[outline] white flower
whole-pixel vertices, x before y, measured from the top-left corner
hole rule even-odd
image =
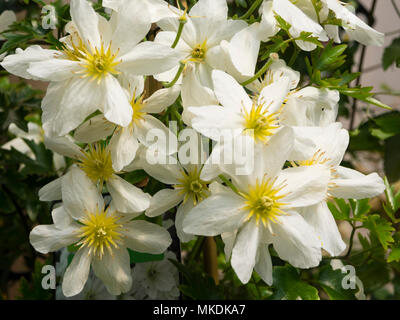
[[[97,14],[87,0],[71,0],[71,7],[72,22],[68,26],[69,36],[62,40],[65,46],[64,50],[53,50],[43,49],[37,46],[33,46],[8,57],[3,61],[2,65],[7,71],[22,77],[52,82],[42,103],[43,115],[43,127],[47,136],[62,136],[74,129],[88,116],[98,109],[102,111],[108,120],[123,127],[127,126],[131,121],[133,112],[127,96],[115,76],[121,73],[125,73],[133,75],[150,75],[170,69],[178,64],[179,57],[175,51],[166,46],[148,41],[139,43],[147,34],[151,25],[146,12],[138,12],[133,20],[132,16],[133,8],[129,7],[118,13],[114,12],[110,21]]]
[[[10,123],[8,131],[17,137],[13,139],[1,146],[2,149],[9,150],[13,148],[29,157],[34,160],[36,159],[35,155],[31,149],[26,143],[24,139],[32,141],[37,144],[44,143],[44,133],[42,128],[37,124],[32,122],[28,122],[27,126],[28,128],[28,132],[26,132],[17,127],[14,123]],[[53,159],[54,167],[57,172],[61,172],[66,166],[65,160],[63,156],[57,153],[53,153]]]
[[[202,170],[201,162],[196,162],[185,164],[179,163],[177,159],[171,156],[165,156],[166,164],[158,164],[152,154],[146,153],[145,157],[143,152],[140,157],[139,166],[145,170],[150,176],[167,185],[171,185],[174,188],[168,188],[160,190],[151,198],[150,205],[145,214],[150,217],[156,217],[166,212],[172,208],[178,205],[175,220],[175,227],[179,238],[181,242],[187,242],[193,239],[193,235],[186,234],[182,228],[182,222],[187,213],[196,205],[209,195],[208,182],[200,178]]]
[[[79,127],[76,131],[74,136],[79,142],[92,143],[105,138],[113,133],[109,146],[114,170],[120,171],[134,160],[140,144],[139,143],[147,147],[152,143],[147,136],[150,131],[161,133],[168,139],[176,140],[176,136],[160,120],[150,115],[163,112],[169,106],[175,102],[179,95],[180,91],[179,86],[175,86],[167,89],[161,89],[153,93],[149,98],[145,99],[143,91],[144,85],[144,81],[143,77],[136,77],[136,82],[125,80],[126,84],[124,86],[129,92],[130,102],[133,112],[132,118],[130,124],[126,127],[121,127],[114,125],[106,120],[103,115],[99,115],[90,119]],[[165,145],[163,152],[170,154],[178,152],[175,147]]]
[[[330,197],[349,199],[361,199],[373,197],[380,194],[384,191],[385,187],[382,179],[375,173],[364,175],[354,170],[340,166],[349,142],[349,136],[347,131],[343,129],[341,123],[335,123],[325,128],[312,127],[306,128],[302,128],[313,140],[315,144],[314,154],[309,154],[307,158],[300,159],[291,164],[296,167],[303,167],[324,166],[330,170],[330,176],[327,187],[328,187],[326,196],[322,201],[309,207],[302,208],[300,212],[304,218],[314,229],[322,241],[322,247],[333,256],[337,256],[345,250],[346,246],[342,239],[337,227],[336,223],[325,201]]]
[[[12,24],[16,21],[16,16],[14,12],[9,10],[4,10],[0,16],[0,33],[6,31],[10,26]],[[7,52],[2,53],[4,54],[0,54],[0,62],[2,61],[7,54]],[[4,37],[0,35],[0,40],[4,40],[5,39]]]
[[[160,226],[141,220],[130,221],[132,217],[126,217],[119,213],[113,205],[115,198],[110,206],[106,208],[101,194],[93,183],[84,172],[76,168],[72,168],[62,180],[62,206],[52,211],[54,225],[41,225],[34,228],[30,235],[30,241],[35,250],[44,254],[55,251],[73,244],[79,247],[65,273],[62,284],[63,294],[68,297],[73,296],[81,292],[88,278],[91,265],[96,276],[101,279],[111,294],[118,295],[123,292],[127,292],[131,287],[132,283],[129,254],[127,248],[140,252],[155,254],[160,254],[165,251],[172,241],[168,232]]]
[[[171,252],[168,251],[162,261],[149,262],[136,264],[132,271],[132,277],[133,281],[139,284],[144,290],[149,299],[156,300],[176,300],[179,296],[178,283],[179,285],[179,275],[176,268],[168,259],[176,259],[175,255]]]
[[[226,52],[220,44],[223,40],[229,41],[240,31],[248,26],[243,20],[228,20],[228,8],[226,0],[199,0],[191,9],[188,16],[185,15],[186,20],[180,40],[176,47],[176,51],[179,52],[181,59],[186,62],[186,67],[182,79],[182,98],[183,106],[194,105],[202,105],[216,101],[212,89],[211,73],[213,69],[224,67],[224,64],[228,62]],[[177,18],[165,18],[157,23],[163,31],[157,34],[155,41],[166,45],[172,45],[176,37],[178,29],[179,23]],[[171,81],[174,77],[178,70],[178,66],[165,73],[156,76],[158,80],[165,81]],[[238,41],[237,45],[239,45],[243,52],[252,48],[244,47],[247,43]],[[258,54],[258,46],[256,46],[257,52]]]
[[[289,155],[291,151],[273,152],[266,146],[263,150],[264,154],[255,160],[256,168],[252,174],[247,176],[238,176],[231,172],[230,176],[237,191],[214,184],[211,189],[212,195],[201,202],[189,212],[183,222],[183,232],[207,236],[213,236],[224,234],[224,240],[228,245],[227,252],[229,257],[231,248],[231,264],[242,283],[247,283],[252,275],[253,267],[266,283],[272,284],[272,265],[268,247],[272,243],[280,258],[299,268],[308,268],[317,266],[321,259],[321,243],[315,233],[298,212],[300,208],[312,205],[322,200],[326,194],[330,171],[322,166],[281,169]],[[269,164],[273,164],[273,171]]]
[[[89,145],[85,151],[65,137],[52,138],[46,138],[45,145],[50,149],[60,153],[75,160],[77,167],[73,170],[78,170],[84,173],[94,183],[99,185],[101,191],[104,182],[114,201],[115,206],[117,210],[126,214],[130,214],[131,217],[135,217],[148,208],[150,203],[150,195],[118,176],[119,171],[113,169],[110,146],[105,147],[99,144],[93,145]],[[61,199],[63,182],[65,177],[63,176],[49,183],[39,190],[39,196],[41,201],[53,201]]]

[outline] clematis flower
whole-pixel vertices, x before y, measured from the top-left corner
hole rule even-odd
[[[77,129],[74,136],[77,141],[88,143],[99,141],[109,136],[113,133],[109,147],[111,154],[113,169],[118,172],[131,163],[135,157],[140,144],[148,147],[152,144],[147,137],[148,133],[156,130],[163,133],[168,140],[176,141],[177,139],[174,133],[170,130],[160,121],[150,114],[155,114],[163,112],[166,108],[174,103],[178,97],[180,92],[179,86],[174,86],[167,89],[161,89],[155,92],[148,98],[144,98],[144,81],[143,77],[137,77],[133,80],[124,79],[122,82],[129,95],[131,107],[133,111],[131,122],[127,127],[123,127],[115,125],[107,121],[103,115],[98,115],[88,120]],[[171,145],[169,146],[165,145],[163,152],[168,154],[177,153],[176,146]]]
[[[114,199],[109,207],[105,207],[103,197],[96,187],[83,171],[73,167],[62,180],[62,206],[52,211],[54,225],[40,225],[34,228],[30,234],[30,241],[32,245],[38,252],[46,254],[74,244],[78,249],[64,275],[62,285],[63,294],[67,297],[73,296],[81,292],[88,278],[91,266],[97,277],[101,279],[111,294],[118,295],[129,290],[132,284],[129,254],[127,248],[140,252],[155,254],[162,254],[171,243],[171,238],[168,232],[160,226],[141,220],[131,221],[131,216],[126,217],[117,211],[113,205],[118,200]]]
[[[121,212],[129,215],[133,218],[138,216],[149,207],[150,201],[150,195],[118,176],[118,172],[113,169],[110,146],[105,146],[98,144],[90,145],[84,150],[65,137],[51,138],[53,139],[46,138],[45,143],[46,147],[75,160],[74,169],[81,171],[94,183],[102,190],[104,182],[114,201],[116,209]],[[61,200],[62,196],[62,187],[65,175],[46,185],[39,190],[39,196],[41,201],[52,201]]]
[[[293,134],[293,128],[286,125],[282,113],[285,108],[285,102],[292,86],[291,78],[283,76],[262,88],[261,92],[253,97],[249,97],[245,90],[230,75],[215,69],[212,76],[216,95],[222,106],[214,105],[199,107],[188,107],[186,112],[190,113],[192,126],[195,130],[217,142],[210,157],[206,162],[201,177],[206,180],[211,180],[221,173],[226,171],[228,167],[237,167],[239,163],[234,155],[231,164],[221,160],[237,141],[242,141],[241,146],[254,144],[254,154],[260,154],[259,149],[267,145],[271,153],[277,153],[284,149],[290,149],[294,153],[302,153],[304,149],[312,147],[313,143],[308,137],[303,137],[300,130],[296,130],[296,134]],[[253,153],[243,155],[248,158],[247,167],[244,171],[250,173],[253,160]]]
[[[186,164],[182,164],[173,156],[163,155],[166,164],[158,163],[154,155],[150,152],[141,152],[138,162],[138,166],[142,168],[151,176],[164,184],[172,186],[172,188],[166,188],[159,191],[152,197],[149,208],[145,212],[146,216],[151,217],[155,217],[165,213],[173,207],[178,206],[175,221],[175,227],[179,238],[181,242],[187,242],[193,239],[193,235],[186,234],[182,229],[182,222],[184,218],[191,209],[200,202],[204,200],[209,194],[208,181],[201,179],[202,166],[202,162],[197,160]]]
[[[64,48],[60,50],[49,50],[36,46],[28,47],[25,51],[18,50],[16,54],[9,56],[3,61],[2,66],[11,73],[26,78],[47,81],[51,81],[47,93],[42,103],[43,114],[42,119],[44,129],[47,136],[64,136],[83,122],[85,118],[97,110],[101,111],[108,120],[123,127],[128,126],[131,121],[133,112],[129,100],[116,77],[123,72],[129,75],[149,75],[168,70],[178,64],[179,58],[178,54],[169,47],[148,41],[139,43],[146,35],[150,29],[151,24],[145,11],[141,12],[132,20],[132,13],[134,8],[127,4],[126,10],[119,12],[114,12],[110,21],[97,14],[87,0],[71,0],[71,13],[72,21],[66,30],[71,34],[62,40]],[[136,2],[130,3],[133,7]]]
[[[225,66],[227,62],[227,51],[223,49],[220,45],[222,41],[229,41],[239,32],[247,27],[247,23],[241,20],[234,20],[228,19],[228,8],[226,0],[199,0],[191,9],[188,14],[183,16],[186,20],[181,37],[175,49],[179,53],[180,57],[186,64],[185,70],[182,77],[182,98],[183,106],[209,104],[215,100],[211,78],[211,73],[213,69],[218,69]],[[158,24],[163,31],[158,33],[155,39],[155,42],[171,46],[176,38],[179,26],[179,19],[175,18],[166,18],[159,21]],[[171,81],[177,73],[179,66],[177,66],[165,73],[161,73],[155,77],[161,81]],[[245,46],[249,42],[239,43],[241,52],[245,52],[250,48]]]
[[[211,195],[200,203],[189,212],[183,221],[183,232],[199,235],[210,236],[224,235],[227,246],[231,248],[231,264],[240,280],[244,283],[248,282],[254,269],[267,284],[272,284],[272,265],[268,247],[271,243],[280,258],[299,268],[308,268],[317,266],[321,259],[321,243],[316,234],[299,213],[299,208],[306,207],[317,203],[325,197],[330,171],[322,166],[281,169],[292,150],[288,149],[281,152],[271,152],[266,145],[263,149],[264,155],[255,159],[256,169],[249,175],[236,175],[234,171],[228,173],[233,185],[232,189],[214,183],[211,187]],[[274,169],[268,164],[272,164]]]
[[[325,128],[312,127],[302,128],[315,142],[314,154],[311,154],[306,158],[291,162],[294,167],[303,167],[324,166],[330,170],[330,177],[326,196],[322,201],[309,207],[302,208],[300,212],[304,218],[314,229],[322,241],[322,247],[333,256],[337,256],[345,250],[346,246],[342,239],[337,227],[336,223],[326,203],[328,199],[333,197],[347,199],[361,199],[374,197],[382,193],[385,188],[383,180],[375,173],[364,175],[355,170],[339,166],[342,160],[349,143],[349,135],[346,129],[342,129],[341,123],[335,123]]]

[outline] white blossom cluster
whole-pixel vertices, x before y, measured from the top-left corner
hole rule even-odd
[[[171,243],[170,234],[161,226],[136,218],[144,213],[149,217],[157,217],[177,206],[175,225],[180,241],[187,242],[196,235],[221,236],[225,244],[225,254],[240,280],[247,284],[254,269],[267,284],[272,284],[271,245],[280,258],[299,268],[310,268],[320,265],[322,248],[335,257],[346,248],[326,202],[332,197],[358,199],[372,197],[384,192],[383,180],[375,173],[365,175],[340,165],[349,143],[349,134],[337,120],[339,93],[333,90],[299,86],[300,75],[275,54],[271,55],[269,68],[263,78],[254,80],[261,42],[268,42],[279,30],[278,17],[290,23],[293,38],[306,31],[321,40],[340,42],[338,20],[352,39],[367,45],[382,45],[383,35],[369,27],[337,0],[266,0],[260,8],[261,20],[250,25],[242,19],[229,19],[226,0],[199,0],[188,12],[172,6],[161,0],[103,0],[103,5],[112,11],[109,20],[98,14],[87,0],[71,0],[71,20],[66,27],[67,36],[61,39],[62,48],[46,49],[36,45],[7,56],[1,64],[8,72],[26,79],[42,80],[50,83],[42,103],[42,118],[45,146],[57,153],[70,158],[74,163],[64,175],[42,188],[39,195],[42,201],[63,201],[52,213],[54,224],[36,226],[30,234],[31,245],[40,253],[49,253],[74,244],[77,250],[63,277],[62,292],[67,298],[83,291],[92,271],[103,283],[111,295],[128,294],[149,271],[143,266],[136,266],[136,275],[132,276],[128,248],[138,252],[157,254],[165,252]],[[154,116],[167,110],[180,97],[183,106],[182,121],[193,133],[191,141],[197,141],[189,160],[185,162],[181,136]],[[166,186],[152,197],[119,175],[141,168]],[[166,85],[149,96],[145,91],[145,79],[150,75]],[[232,145],[253,146],[240,164]],[[147,152],[154,146],[149,136],[168,136],[154,153]],[[161,29],[152,41],[145,38],[154,23]],[[214,146],[210,155],[204,151],[203,138],[212,139]],[[316,47],[310,42],[296,41],[301,50],[310,51]],[[157,285],[142,284],[150,297],[156,296]],[[162,291],[174,281],[166,282],[167,273],[158,288]],[[105,189],[113,200],[108,206],[102,197]],[[228,162],[220,159],[233,150],[233,157]],[[154,161],[162,154],[164,162]]]

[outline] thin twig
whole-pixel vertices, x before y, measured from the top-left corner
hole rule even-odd
[[[397,5],[394,0],[391,0],[391,2],[396,12],[396,13],[400,19],[400,11]]]

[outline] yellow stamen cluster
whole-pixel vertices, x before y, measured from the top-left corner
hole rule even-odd
[[[189,198],[193,198],[193,204],[195,205],[200,202],[208,196],[208,191],[207,182],[200,179],[200,174],[201,172],[196,165],[194,168],[187,172],[182,170],[182,178],[177,180],[181,183],[176,185],[175,184],[175,189],[181,189],[181,194],[185,195],[184,199],[185,203]]]
[[[79,44],[77,45],[72,41],[71,48],[65,46],[63,52],[67,55],[68,59],[75,61],[80,61],[83,68],[79,73],[83,74],[82,77],[90,77],[94,80],[96,80],[99,84],[106,75],[111,74],[116,75],[121,73],[114,68],[121,63],[121,60],[117,60],[118,52],[112,54],[111,47],[111,43],[106,49],[102,41],[100,48],[95,47],[88,50],[81,40],[79,40]]]
[[[269,113],[268,107],[264,107],[266,103],[259,103],[254,102],[250,112],[244,108],[243,109],[244,119],[245,133],[249,133],[254,135],[254,139],[266,143],[271,135],[272,136],[279,127],[279,117],[280,111],[273,113]]]
[[[304,166],[323,165],[327,165],[330,171],[330,175],[331,179],[339,178],[338,177],[335,167],[328,163],[332,160],[331,159],[326,157],[326,153],[319,149],[315,153],[311,158],[307,160],[295,161],[289,161],[293,168],[294,167]],[[328,191],[326,196],[326,200],[333,198],[330,193],[329,191],[336,187],[336,184],[333,182],[329,182],[328,185]]]
[[[132,111],[133,109],[132,121],[130,125],[130,126],[132,130],[134,125],[138,125],[140,124],[140,120],[142,120],[146,114],[147,113],[143,111],[143,109],[145,105],[143,102],[144,98],[144,95],[140,96],[137,100],[135,97],[135,95],[136,97],[135,92],[131,101]]]
[[[207,48],[207,40],[206,40],[201,44],[199,44],[195,46],[191,53],[191,58],[189,59],[190,61],[199,62],[203,62],[204,60],[208,49]]]
[[[108,148],[104,146],[98,145],[89,145],[89,149],[85,151],[82,151],[83,155],[79,161],[79,166],[94,183],[99,182],[101,186],[105,182],[114,174],[114,170],[112,164],[111,154]]]
[[[83,225],[79,230],[78,236],[82,239],[77,245],[81,245],[81,248],[85,247],[89,247],[89,253],[94,255],[101,259],[103,257],[105,249],[107,249],[111,255],[113,248],[118,248],[121,243],[122,235],[121,231],[122,229],[122,225],[118,223],[120,218],[113,214],[109,214],[107,209],[88,214],[86,218],[80,221]]]
[[[279,194],[281,190],[286,186],[284,185],[275,186],[276,179],[265,179],[261,182],[257,180],[255,185],[250,187],[248,193],[240,193],[246,200],[246,204],[243,210],[249,211],[246,221],[250,220],[251,218],[255,218],[258,224],[262,222],[265,227],[270,227],[270,223],[279,223],[278,216],[287,214],[281,209],[286,204],[280,201],[288,194]]]
[[[293,167],[304,166],[310,166],[320,164],[325,164],[329,161],[332,159],[330,159],[325,157],[326,153],[319,149],[315,153],[310,159],[306,160],[296,161],[292,161],[290,162]]]

